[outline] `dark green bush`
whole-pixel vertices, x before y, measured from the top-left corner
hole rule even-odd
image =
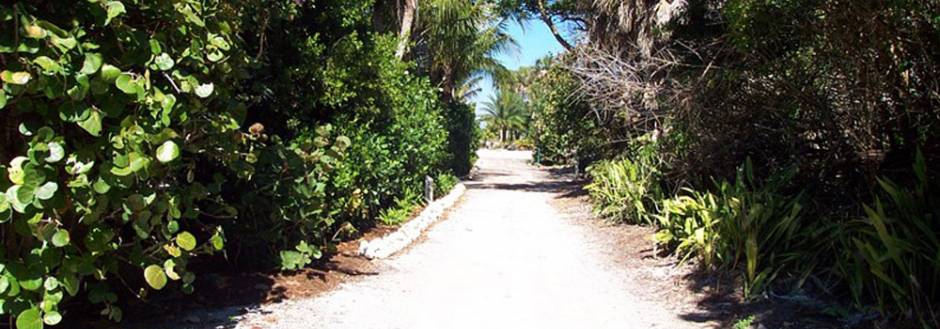
[[[479,143],[481,138],[481,132],[476,120],[475,110],[470,105],[459,103],[451,103],[445,111],[445,115],[447,123],[448,137],[448,148],[450,156],[450,168],[456,175],[461,176],[468,174],[471,170],[477,158],[476,151],[479,147]]]
[[[936,206],[940,200],[935,177],[931,177],[924,156],[918,152],[913,169],[915,181],[912,186],[903,186],[887,179],[879,179],[879,190],[873,203],[864,207],[865,217],[841,229],[838,264],[837,268],[858,302],[862,304],[868,301],[875,301],[879,311],[888,312],[896,308],[910,310],[910,316],[919,320],[923,327],[935,327],[940,320],[936,316],[940,311],[935,304],[940,296],[940,223],[940,209]]]
[[[0,4],[0,55],[2,87],[0,94],[0,120],[3,124],[0,146],[0,186],[6,193],[0,199],[0,233],[3,237],[0,261],[0,313],[16,316],[16,327],[23,329],[58,324],[63,318],[59,303],[80,293],[103,309],[102,314],[119,321],[122,315],[113,286],[120,284],[146,295],[145,283],[157,291],[169,285],[191,291],[194,275],[186,270],[190,257],[222,249],[224,239],[216,218],[233,217],[235,209],[220,199],[220,188],[226,168],[247,168],[241,133],[237,130],[245,109],[233,100],[233,88],[244,60],[234,43],[238,27],[231,6],[221,1],[136,2],[94,1],[65,5],[51,0]]]
[[[282,269],[299,269],[330,250],[333,243],[375,223],[381,211],[422,191],[424,177],[449,174],[448,120],[439,95],[427,78],[413,75],[414,66],[393,56],[396,39],[372,32],[372,1],[214,0],[144,1],[92,1],[65,5],[49,0],[0,5],[0,185],[0,313],[12,316],[18,329],[32,329],[59,323],[66,314],[61,302],[76,295],[101,306],[103,316],[120,321],[119,294],[146,298],[152,290],[179,286],[185,293],[193,290],[195,256],[226,250],[220,261],[232,261],[236,268],[279,265]],[[473,137],[471,125],[455,124],[456,132]]]
[[[415,76],[413,64],[394,58],[396,39],[371,32],[371,1],[339,1],[305,2],[265,0],[244,2],[244,24],[258,27],[242,34],[247,52],[258,55],[256,74],[242,86],[250,108],[247,124],[257,123],[271,140],[257,143],[259,161],[251,182],[231,189],[254,192],[233,194],[244,216],[227,226],[237,265],[251,268],[278,265],[295,268],[319,253],[313,251],[329,250],[332,244],[362,229],[374,226],[385,209],[397,209],[400,201],[421,193],[424,177],[448,171],[444,111],[437,93],[425,77]],[[314,142],[314,153],[332,148],[317,146],[325,136],[308,127],[326,125],[348,145],[329,157],[332,162],[328,166],[293,155],[300,146]],[[287,256],[293,261],[276,263],[276,255]]]

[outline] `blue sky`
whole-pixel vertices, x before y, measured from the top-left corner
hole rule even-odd
[[[507,32],[517,41],[519,48],[509,53],[498,54],[497,59],[508,68],[514,70],[522,66],[527,66],[532,65],[539,59],[550,54],[557,54],[563,52],[564,48],[555,40],[550,31],[545,24],[538,20],[531,20],[526,22],[524,28],[515,22],[510,23],[508,27]],[[490,79],[486,78],[480,84],[482,91],[472,100],[477,103],[477,113],[481,113],[479,109],[482,103],[490,98],[494,93],[494,87]]]

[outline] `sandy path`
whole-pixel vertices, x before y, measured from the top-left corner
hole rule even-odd
[[[635,296],[642,282],[636,282],[607,256],[602,246],[586,236],[588,231],[563,219],[549,202],[554,196],[545,185],[551,183],[546,173],[526,165],[528,152],[480,151],[480,180],[468,183],[468,191],[448,217],[428,231],[422,242],[387,260],[379,261],[380,274],[354,281],[319,297],[270,305],[239,319],[237,328],[353,328],[358,329],[399,328],[403,329],[478,328],[696,328],[700,325],[686,322],[653,302]]]

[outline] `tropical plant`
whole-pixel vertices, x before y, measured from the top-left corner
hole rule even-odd
[[[821,231],[806,227],[802,219],[802,197],[783,194],[781,190],[793,175],[792,171],[780,173],[767,180],[761,181],[754,179],[749,160],[740,169],[734,183],[723,181],[716,184],[715,192],[694,190],[684,187],[683,193],[671,199],[663,200],[661,214],[656,217],[661,228],[654,238],[662,244],[675,246],[683,261],[692,256],[698,256],[705,267],[720,266],[741,270],[744,274],[744,291],[746,296],[752,296],[762,291],[782,273],[796,278],[795,285],[800,286],[818,263],[820,245],[826,244],[811,234]]]
[[[649,225],[655,222],[653,216],[658,213],[656,207],[658,201],[664,197],[661,188],[661,161],[657,157],[654,144],[646,144],[634,153],[633,159],[606,160],[593,164],[587,171],[593,181],[584,188],[589,192],[595,205],[594,210],[600,216],[620,222]],[[677,208],[671,203],[667,203],[668,209]]]
[[[482,108],[484,112],[481,116],[481,121],[485,124],[487,128],[496,131],[499,137],[498,142],[503,143],[510,142],[523,136],[527,133],[529,121],[529,117],[526,104],[521,95],[512,91],[500,90],[488,100],[484,102]]]
[[[881,178],[877,180],[880,190],[872,204],[864,206],[865,217],[854,222],[841,237],[843,254],[838,258],[839,271],[847,281],[856,300],[860,303],[871,297],[877,303],[878,309],[884,312],[896,307],[912,311],[908,316],[918,320],[923,327],[937,327],[940,323],[936,302],[940,293],[940,227],[938,220],[940,212],[936,206],[940,200],[940,194],[934,190],[937,185],[931,181],[924,156],[919,151],[914,164],[914,183],[912,187],[903,187],[888,179]]]
[[[238,83],[243,58],[235,43],[239,26],[229,3],[222,1],[88,1],[65,6],[51,1],[0,3],[0,80],[0,118],[3,124],[0,146],[0,187],[6,192],[0,199],[0,233],[3,237],[0,261],[0,314],[13,315],[18,329],[33,329],[60,323],[65,313],[59,307],[70,297],[81,296],[102,309],[101,314],[118,321],[123,317],[115,287],[125,287],[140,297],[171,286],[191,292],[194,274],[186,269],[193,256],[222,250],[224,237],[216,219],[235,216],[234,208],[223,200],[220,191],[223,174],[241,175],[250,171],[239,122],[244,115],[244,106],[237,103],[232,86]]]
[[[500,79],[509,73],[494,56],[516,47],[515,41],[504,31],[504,22],[486,1],[446,0],[431,0],[420,3],[422,14],[419,18],[419,35],[416,47],[424,51],[417,54],[417,59],[427,70],[433,82],[442,88],[442,97],[445,102],[451,102],[461,82],[470,81],[476,76],[484,74]]]

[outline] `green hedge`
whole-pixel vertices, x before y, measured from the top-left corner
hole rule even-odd
[[[4,122],[0,187],[6,192],[0,199],[0,229],[5,247],[0,250],[0,313],[15,315],[17,328],[41,328],[43,323],[51,325],[61,322],[60,301],[82,292],[91,303],[102,304],[104,315],[120,321],[122,314],[116,303],[115,281],[138,286],[144,282],[156,291],[172,284],[191,291],[194,275],[185,269],[192,256],[222,250],[224,238],[213,218],[234,216],[233,207],[219,200],[221,177],[204,168],[240,167],[245,158],[239,124],[246,109],[233,102],[232,88],[244,59],[234,46],[232,10],[222,1],[198,1],[131,3],[95,1],[68,6],[44,1],[0,5],[0,61],[3,65],[0,119]],[[137,269],[133,278],[124,278],[129,267]]]
[[[413,75],[414,66],[393,56],[396,40],[372,31],[372,1],[214,0],[145,1],[86,1],[66,6],[52,0],[0,5],[0,135],[0,238],[0,313],[13,317],[18,329],[31,329],[60,323],[68,311],[59,307],[67,299],[100,305],[104,315],[118,322],[122,317],[118,295],[146,296],[171,286],[190,293],[195,274],[186,269],[210,254],[239,268],[301,268],[331,250],[332,245],[375,223],[377,216],[399,199],[420,191],[425,176],[449,175],[448,127],[452,127],[436,90],[425,77]]]

